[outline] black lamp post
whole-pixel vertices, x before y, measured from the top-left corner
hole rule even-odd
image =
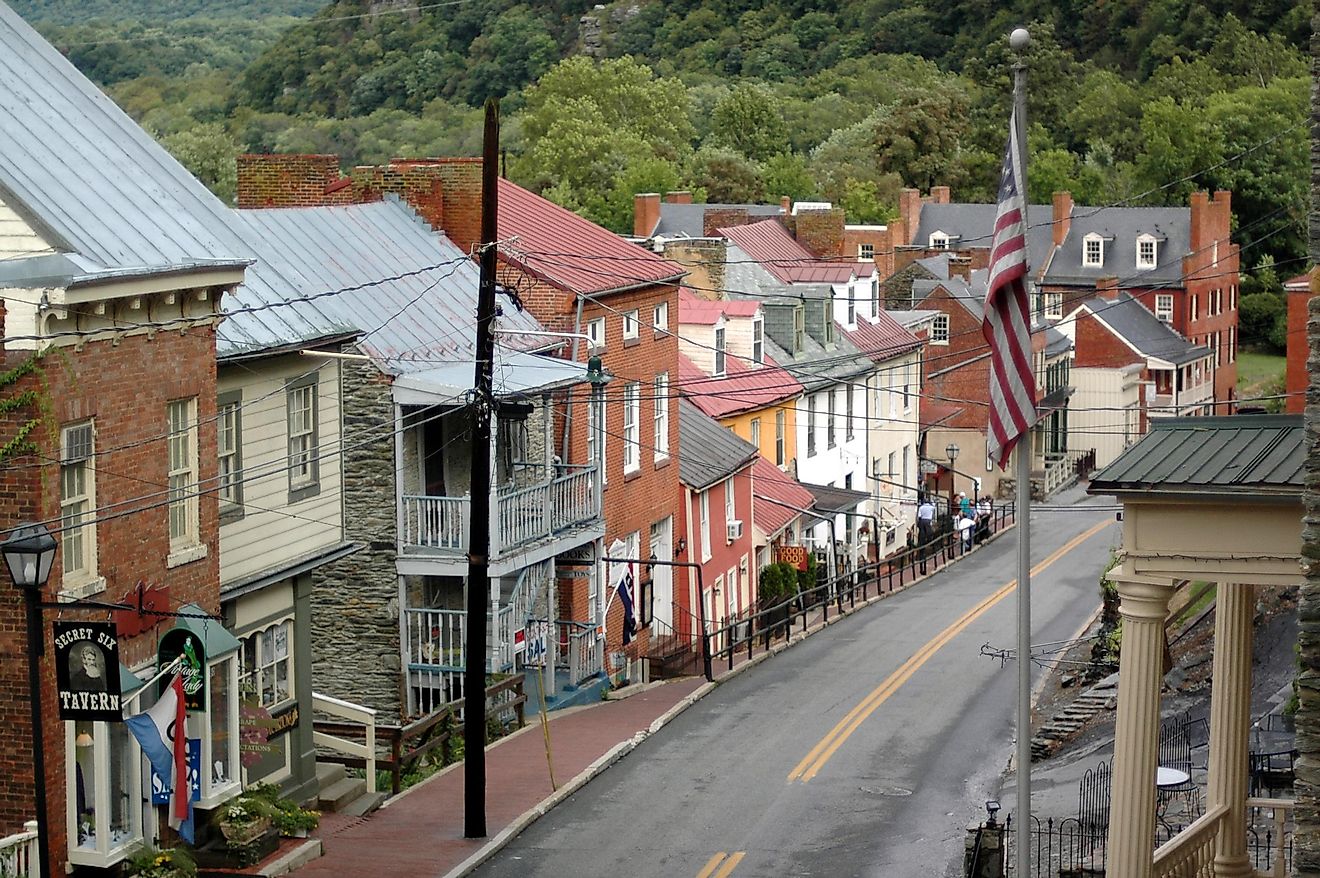
[[[37,523],[19,525],[0,546],[13,583],[24,595],[27,612],[27,625],[29,681],[32,727],[32,759],[39,851],[39,878],[50,878],[47,814],[40,676],[40,656],[45,652],[41,620],[41,592],[49,577],[57,546],[56,542],[44,525]]]
[[[956,504],[955,481],[955,471],[953,467],[960,452],[960,447],[956,444],[951,442],[945,449],[947,457],[950,463],[950,508],[949,512],[951,519],[953,516],[954,508]]]

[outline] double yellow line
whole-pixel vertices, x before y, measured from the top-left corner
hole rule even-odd
[[[698,874],[696,878],[727,878],[746,855],[746,851],[739,851],[730,855],[724,852],[719,852],[712,856]]]
[[[943,646],[1014,591],[1018,581],[1014,579],[980,602],[923,646],[844,717],[797,765],[787,777],[789,783],[797,781],[806,782],[813,779],[849,736]],[[1091,537],[1110,526],[1111,521],[1103,521],[1073,538],[1030,570],[1033,576],[1044,570]]]

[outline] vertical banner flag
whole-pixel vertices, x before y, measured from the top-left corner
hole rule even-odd
[[[1003,162],[989,266],[987,290],[982,330],[991,354],[989,424],[986,455],[1003,470],[1016,443],[1031,428],[1036,416],[1036,388],[1032,365],[1029,306],[1026,288],[1027,261],[1025,195],[1018,136],[1016,108],[1010,120],[1010,135]]]
[[[184,689],[182,674],[176,674],[154,706],[124,721],[139,743],[153,770],[163,778],[170,778],[172,791],[169,808],[169,823],[189,845],[194,843],[192,803],[187,773],[186,717]]]
[[[622,641],[625,646],[631,642],[635,635],[637,629],[634,606],[633,588],[634,584],[633,563],[623,564],[623,574],[619,579],[617,586],[617,593],[623,608],[624,616],[622,635]]]

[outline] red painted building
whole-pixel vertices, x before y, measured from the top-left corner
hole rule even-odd
[[[1285,411],[1289,413],[1304,413],[1306,404],[1306,393],[1309,382],[1308,361],[1309,352],[1307,326],[1310,300],[1316,295],[1312,274],[1304,274],[1289,279],[1284,285],[1287,302],[1287,336],[1285,390],[1286,394]]]

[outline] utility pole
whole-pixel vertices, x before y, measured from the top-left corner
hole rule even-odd
[[[485,806],[486,780],[484,752],[485,738],[486,615],[489,599],[490,498],[491,494],[490,448],[494,407],[493,374],[496,265],[499,153],[499,105],[496,99],[486,100],[483,150],[480,278],[476,320],[474,396],[471,405],[474,428],[471,451],[470,523],[466,611],[466,661],[464,677],[464,766],[465,838],[481,838],[487,836]]]

